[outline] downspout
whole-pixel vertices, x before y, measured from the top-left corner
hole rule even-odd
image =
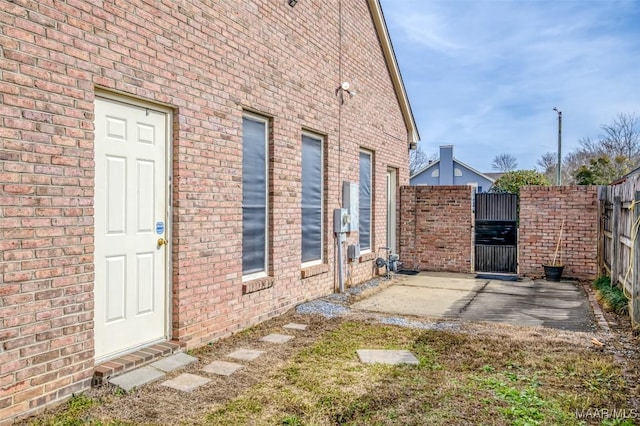
[[[340,293],[344,293],[343,249],[343,242],[346,241],[346,236],[342,233],[336,233],[337,250],[338,276],[338,288]],[[336,93],[339,97],[338,102],[338,133],[337,137],[338,141],[338,182],[342,182],[341,154],[342,150],[341,143],[341,128],[342,120],[343,94],[341,90]],[[342,39],[343,35],[342,30],[342,0],[338,0],[338,84],[341,84],[342,80]],[[339,208],[342,208],[342,198],[340,193],[340,189],[338,189],[338,204]]]

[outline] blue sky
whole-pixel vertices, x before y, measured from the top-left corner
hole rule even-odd
[[[421,136],[421,148],[428,154],[438,153],[440,145],[453,144],[455,158],[483,172],[492,172],[491,163],[496,155],[506,153],[515,156],[520,169],[533,169],[544,151],[557,152],[557,108],[563,113],[562,154],[578,148],[578,140],[585,137],[598,138],[600,125],[610,123],[618,113],[640,113],[640,1],[590,0],[529,1],[525,0],[380,0],[404,82]]]

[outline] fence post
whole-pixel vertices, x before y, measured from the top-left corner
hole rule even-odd
[[[611,252],[611,285],[614,286],[618,283],[620,258],[620,227],[619,227],[622,205],[621,196],[615,196],[613,206],[612,228],[611,231],[612,235]]]
[[[632,326],[635,327],[640,325],[640,246],[640,242],[638,238],[638,232],[635,232],[635,237],[633,243],[633,264],[631,288],[631,308],[630,310]],[[632,227],[632,234],[640,217],[640,191],[635,191]]]
[[[598,209],[597,213],[598,219],[597,240],[598,244],[597,249],[597,279],[604,275],[604,271],[606,270],[605,265],[604,255],[605,251],[604,249],[606,240],[605,233],[604,213],[605,209],[605,201],[598,196]]]

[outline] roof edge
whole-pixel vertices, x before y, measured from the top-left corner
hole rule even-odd
[[[367,0],[370,8],[374,24],[380,40],[384,56],[391,75],[392,82],[397,95],[398,96],[401,109],[408,135],[408,143],[417,143],[420,139],[418,130],[409,101],[396,58],[383,14],[379,0]]]
[[[452,162],[457,163],[461,166],[479,175],[492,182],[493,183],[495,183],[496,179],[494,179],[482,172],[481,172],[465,163],[454,158]]]
[[[465,163],[454,158],[453,162],[466,169],[484,178],[493,183],[497,180],[490,177]],[[440,163],[440,160],[438,159],[424,166],[417,171],[409,177],[412,179],[417,176],[423,173],[429,169]]]

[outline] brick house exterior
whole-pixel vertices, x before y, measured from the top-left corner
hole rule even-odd
[[[111,356],[107,349],[97,349],[96,335],[105,332],[96,315],[110,319],[120,308],[104,288],[105,275],[120,273],[118,257],[104,251],[113,247],[101,229],[118,229],[119,207],[117,184],[138,185],[131,202],[138,202],[138,222],[154,242],[147,255],[138,256],[138,269],[151,258],[161,260],[163,304],[152,308],[161,312],[162,338],[196,347],[285,312],[301,302],[334,292],[338,282],[333,210],[342,205],[342,181],[359,182],[363,152],[371,159],[370,251],[344,266],[347,285],[373,277],[376,251],[397,228],[387,210],[388,199],[394,200],[399,186],[408,184],[408,147],[419,138],[377,0],[300,1],[292,8],[286,0],[251,0],[240,2],[181,0],[102,0],[16,0],[0,2],[0,373],[0,424],[35,412],[89,387],[95,365]],[[250,280],[243,272],[243,172],[243,121],[258,116],[267,130],[267,170],[265,274]],[[308,133],[320,142],[322,156],[321,257],[317,263],[302,265],[301,140]],[[162,134],[138,122],[137,137],[167,144],[157,152],[167,168],[149,169],[150,161],[139,161],[137,177],[117,168],[128,160],[109,153],[97,155],[101,144],[129,131],[119,125],[128,121],[127,111],[151,118],[159,115]],[[167,214],[145,225],[149,218],[140,213],[149,199]],[[358,231],[347,234],[347,244],[361,239]],[[149,194],[164,186],[168,192],[155,198]],[[110,107],[124,111],[123,117],[112,116]],[[142,277],[154,286],[155,272]],[[146,344],[134,341],[124,351]],[[107,174],[95,171],[107,163]],[[387,194],[388,177],[394,190]],[[351,89],[340,87],[347,80]]]

